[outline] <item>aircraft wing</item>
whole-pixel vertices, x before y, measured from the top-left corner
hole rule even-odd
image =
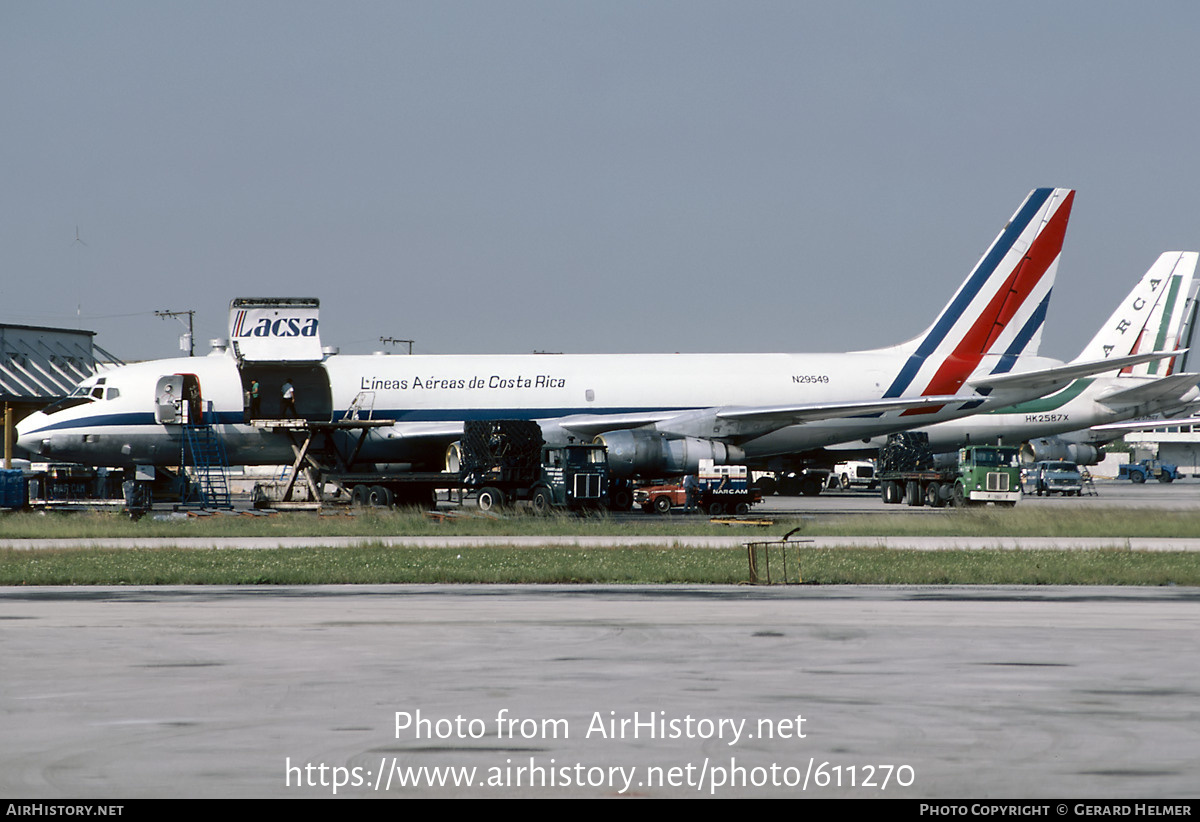
[[[822,420],[877,414],[888,411],[940,406],[971,400],[954,394],[923,397],[775,406],[724,407],[610,415],[579,415],[558,420],[560,427],[578,436],[589,437],[613,430],[636,428],[653,424],[663,433],[721,438],[759,436],[787,426]]]
[[[608,431],[636,428],[666,420],[681,413],[692,413],[671,410],[643,413],[638,412],[612,415],[594,414],[574,415],[550,421],[581,438],[590,438]]]
[[[725,437],[758,436],[783,427],[813,421],[881,413],[886,411],[944,405],[965,400],[963,396],[946,395],[938,396],[837,403],[821,403],[781,406],[730,407],[695,409],[673,409],[617,414],[582,414],[541,421],[558,427],[584,440],[606,432],[657,425],[659,429],[668,432],[696,421],[721,422],[721,433],[716,435]],[[434,423],[402,423],[379,434],[390,439],[421,440],[451,440],[462,436],[463,423],[446,421]]]
[[[1031,371],[990,375],[968,381],[969,386],[977,390],[991,389],[1012,390],[1041,390],[1044,396],[1064,387],[1077,378],[1117,371],[1124,367],[1181,355],[1188,349],[1172,350],[1078,363],[1074,362],[1059,366]]]
[[[1136,405],[1148,402],[1164,400],[1178,400],[1200,382],[1200,373],[1181,373],[1154,380],[1142,382],[1134,387],[1116,390],[1110,393],[1098,397],[1098,401],[1112,407],[1120,405]]]
[[[939,395],[922,397],[885,399],[859,402],[814,404],[790,406],[745,407],[733,407],[718,409],[715,416],[719,419],[734,422],[757,423],[774,423],[776,428],[816,421],[874,414],[895,410],[903,410],[933,406],[942,406],[959,402],[972,401],[973,398],[953,395]]]

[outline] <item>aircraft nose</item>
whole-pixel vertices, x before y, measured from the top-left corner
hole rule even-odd
[[[42,435],[34,417],[39,416],[36,414],[22,421],[16,425],[16,447],[29,454],[41,454],[44,448]]]

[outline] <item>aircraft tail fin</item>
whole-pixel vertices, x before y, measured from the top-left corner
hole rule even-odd
[[[1195,292],[1194,275],[1200,255],[1195,252],[1166,252],[1159,257],[1079,355],[1077,362],[1116,358],[1156,351],[1171,351],[1187,345],[1191,330],[1189,319],[1194,310]],[[1123,369],[1120,373],[1164,378],[1175,371],[1175,359],[1155,361]]]
[[[883,396],[898,397],[917,390],[924,395],[955,394],[989,353],[1001,357],[992,374],[1010,371],[1020,353],[1036,354],[1075,192],[1064,188],[1039,188],[1030,193],[999,234],[932,325],[922,334],[899,348],[910,351],[908,360]]]
[[[1197,314],[1200,307],[1200,278],[1194,277],[1189,290],[1187,303],[1184,310],[1184,316],[1180,336],[1180,343],[1189,349],[1189,351],[1176,360],[1176,371],[1181,372],[1190,371],[1189,364],[1190,350],[1196,325]]]

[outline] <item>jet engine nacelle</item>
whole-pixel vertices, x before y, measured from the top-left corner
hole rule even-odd
[[[1047,460],[1066,460],[1081,465],[1097,465],[1103,457],[1101,449],[1093,445],[1080,443],[1071,443],[1056,437],[1054,438],[1041,438],[1028,441],[1021,446],[1021,456],[1023,461],[1029,463]]]
[[[699,460],[710,459],[717,464],[731,464],[743,461],[746,455],[742,449],[716,441],[691,437],[669,438],[657,432],[638,430],[619,430],[596,435],[594,442],[607,446],[610,475],[615,477],[644,476],[666,476],[699,472]]]

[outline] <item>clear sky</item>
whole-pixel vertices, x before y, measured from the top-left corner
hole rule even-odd
[[[71,2],[4,0],[0,4],[0,144],[4,152],[0,220],[0,321],[95,329],[98,343],[124,359],[175,356],[180,324],[153,316],[156,309],[196,310],[197,353],[225,332],[228,301],[236,296],[316,296],[322,300],[322,341],[353,353],[380,349],[379,337],[416,339],[416,352],[836,351],[892,344],[927,326],[1030,188],[1065,185],[1078,191],[1041,350],[1048,356],[1072,358],[1161,251],[1200,249],[1197,137],[1200,97],[1200,5],[1193,2],[730,2],[434,0],[427,2]]]

